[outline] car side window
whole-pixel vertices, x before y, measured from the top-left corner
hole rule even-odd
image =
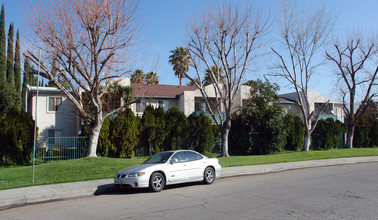
[[[175,163],[185,162],[186,160],[186,158],[184,152],[178,152],[172,156],[171,160]]]
[[[202,156],[200,154],[190,151],[186,151],[185,153],[188,160],[189,161],[193,161],[202,159]]]

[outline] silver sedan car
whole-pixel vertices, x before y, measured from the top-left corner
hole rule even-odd
[[[205,184],[209,184],[213,183],[215,179],[220,177],[221,173],[221,167],[217,158],[208,158],[197,152],[189,150],[179,150],[175,151],[167,151],[158,153],[147,160],[142,164],[126,168],[119,171],[114,179],[114,183],[117,188],[122,186],[136,188],[148,188],[154,192],[159,192],[167,185],[189,182],[203,181]]]

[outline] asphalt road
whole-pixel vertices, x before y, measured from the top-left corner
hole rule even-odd
[[[125,191],[86,198],[31,205],[27,206],[0,211],[0,219],[136,219],[270,219],[378,219],[378,162],[358,164],[304,169],[267,174],[218,179],[213,185],[189,184],[171,187],[159,193],[150,193],[146,191]]]

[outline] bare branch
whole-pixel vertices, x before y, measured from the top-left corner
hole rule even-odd
[[[365,112],[370,101],[377,93],[372,91],[377,81],[378,64],[377,63],[378,54],[377,39],[377,35],[373,34],[370,36],[365,36],[355,33],[353,34],[346,34],[346,41],[336,40],[335,39],[334,46],[335,51],[332,53],[327,51],[326,55],[328,60],[329,60],[336,65],[338,70],[337,74],[343,81],[347,87],[348,91],[343,91],[344,111],[346,116],[346,120],[348,127],[347,147],[352,148],[353,146],[353,132],[358,120]],[[359,95],[360,93],[362,101],[355,110],[356,100]],[[349,96],[349,101],[347,104],[344,100]]]
[[[191,60],[190,65],[194,70],[196,77],[186,74],[186,77],[192,81],[200,91],[212,117],[222,132],[222,146],[224,156],[228,156],[228,148],[227,137],[230,126],[231,115],[235,96],[239,91],[241,82],[253,60],[257,55],[257,49],[260,47],[259,42],[267,29],[267,19],[262,15],[261,11],[254,9],[249,5],[241,7],[239,4],[232,1],[223,1],[215,8],[208,9],[201,17],[193,18],[189,25],[187,47],[191,54]],[[206,87],[195,82],[195,79],[201,79],[206,69],[209,70],[209,75],[210,85]],[[219,77],[215,70],[223,69],[224,77]],[[217,120],[217,116],[222,117],[221,121]],[[210,100],[216,100],[216,103],[210,103]]]
[[[282,7],[282,12],[280,22],[280,37],[282,40],[283,50],[271,48],[272,52],[277,56],[278,60],[277,64],[274,68],[278,70],[269,75],[284,78],[292,85],[296,92],[298,97],[297,101],[301,111],[305,128],[305,143],[304,150],[309,151],[310,137],[311,133],[314,129],[313,125],[316,125],[317,118],[310,111],[310,106],[308,98],[309,83],[312,77],[316,72],[316,68],[324,64],[324,60],[319,60],[319,50],[325,45],[332,28],[334,21],[334,17],[323,8],[299,11],[295,6],[290,4],[288,1],[284,1]]]
[[[130,58],[129,48],[134,45],[137,31],[137,26],[135,15],[139,4],[139,0],[131,0],[127,1],[121,0],[59,0],[43,1],[34,1],[28,9],[26,16],[32,31],[29,38],[36,49],[41,49],[44,55],[41,60],[55,59],[59,67],[63,69],[62,75],[70,85],[72,92],[65,89],[51,74],[47,66],[43,64],[44,76],[58,86],[74,105],[89,128],[90,140],[90,156],[96,156],[96,150],[99,131],[105,118],[122,109],[122,107],[107,112],[102,99],[104,94],[109,93],[110,83],[113,78],[118,78],[131,69],[126,63]],[[33,63],[38,64],[39,59],[32,51],[28,51],[27,55]]]

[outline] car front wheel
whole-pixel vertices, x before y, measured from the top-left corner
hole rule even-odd
[[[211,167],[207,167],[204,172],[204,178],[203,182],[206,184],[212,184],[214,182],[215,178],[215,172],[213,168]]]
[[[152,192],[159,192],[164,189],[165,185],[165,180],[164,176],[160,173],[153,173],[151,176],[149,184],[149,187]]]

